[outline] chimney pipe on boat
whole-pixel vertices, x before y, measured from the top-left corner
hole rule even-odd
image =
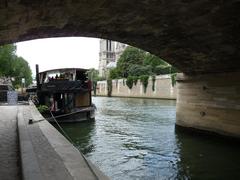
[[[40,65],[36,64],[36,78],[37,86],[37,90],[41,89],[40,88],[40,84],[39,73],[39,66]]]

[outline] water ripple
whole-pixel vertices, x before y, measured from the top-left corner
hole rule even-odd
[[[113,179],[118,180],[125,180],[134,179],[143,180],[188,179],[240,179],[240,158],[239,154],[240,146],[230,146],[216,140],[212,140],[208,138],[201,138],[175,132],[175,114],[176,112],[175,101],[160,100],[116,98],[111,98],[97,97],[92,100],[98,108],[96,115],[96,121],[71,125],[65,125],[64,128],[77,145],[79,149],[103,171],[107,175]]]

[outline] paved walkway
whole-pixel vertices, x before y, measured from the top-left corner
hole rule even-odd
[[[15,106],[0,106],[0,179],[3,180],[16,180],[20,179],[20,173],[19,148],[18,144],[17,127],[17,107]]]
[[[42,121],[43,118],[34,106],[30,105],[28,106],[20,106],[18,116],[18,128],[20,136],[20,141],[21,151],[25,153],[22,157],[22,161],[23,177],[26,179],[32,179],[36,180],[40,179],[63,180],[71,180],[75,179],[82,180],[97,180],[95,179],[107,180],[108,178],[101,172],[90,162],[84,159],[82,154],[63,136],[52,126],[46,120]],[[32,124],[27,123],[30,119],[34,120]]]
[[[22,178],[26,180],[41,180],[45,179],[58,180],[71,180],[76,179],[83,180],[108,179],[105,175],[96,168],[92,163],[85,159],[83,155],[63,136],[51,125],[45,120],[43,118],[38,111],[35,106],[31,105],[8,106],[4,105],[0,106],[0,180],[20,180]],[[29,123],[30,118],[34,123]]]

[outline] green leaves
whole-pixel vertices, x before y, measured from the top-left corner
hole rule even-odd
[[[0,46],[0,76],[9,76],[13,73],[14,69],[14,61],[16,57],[15,53],[16,49],[16,46],[12,45],[7,45],[3,46]]]
[[[137,85],[138,80],[138,76],[132,76],[134,85]]]
[[[110,73],[110,78],[114,79],[121,78],[126,78],[129,76],[153,75],[168,74],[172,72],[172,71],[176,72],[176,69],[160,58],[154,55],[140,49],[134,47],[128,46],[123,53],[117,63],[117,67],[111,70]]]
[[[110,75],[109,73],[110,78],[114,79],[118,79],[119,78],[121,73],[119,72],[119,68],[115,68],[110,70]]]
[[[129,74],[130,72],[132,76],[133,75],[132,70],[134,67],[131,66],[136,65],[141,65],[142,67],[146,52],[142,50],[138,49],[134,47],[128,46],[121,56],[117,63],[117,67],[115,71],[118,74],[114,76],[127,78],[130,74]],[[130,69],[131,67],[131,71]]]
[[[32,73],[28,64],[28,62],[21,57],[16,57],[16,59],[14,61],[14,70],[12,74],[13,77],[15,77],[15,81],[13,82],[14,86],[19,85],[21,85],[22,81],[21,83],[22,78],[25,78],[26,84],[27,85],[31,84],[32,80]]]
[[[140,78],[140,82],[143,84],[144,90],[144,92],[145,94],[147,89],[149,76],[147,75],[143,75],[138,78]]]
[[[152,73],[154,74],[158,74],[159,72],[156,71],[156,67],[164,67],[169,66],[169,64],[165,62],[165,61],[158,57],[152,54],[148,53],[147,53],[144,60],[143,64],[146,66],[150,66],[151,68]]]
[[[128,70],[128,75],[131,76],[136,76],[147,75],[152,74],[151,68],[152,67],[148,65],[148,66],[139,65],[135,64],[134,64],[130,66]]]
[[[48,106],[44,105],[39,105],[37,108],[40,113],[44,113],[48,111],[49,107],[48,109]]]
[[[126,84],[130,90],[131,88],[132,90],[134,80],[132,76],[128,76],[127,79]]]
[[[14,86],[16,87],[21,85],[21,79],[25,77],[26,85],[27,86],[32,83],[32,73],[27,61],[22,58],[23,57],[18,57],[16,54],[16,46],[11,44],[8,45],[0,46],[0,76],[13,77],[14,77],[15,81],[13,83]]]

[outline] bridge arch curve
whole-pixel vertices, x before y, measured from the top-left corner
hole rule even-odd
[[[126,43],[146,50],[164,59],[184,72],[190,74],[238,71],[240,68],[239,56],[240,58],[239,47],[240,30],[239,15],[240,4],[237,0],[221,1],[217,1],[201,0],[197,1],[177,0],[164,1],[148,0],[139,1],[135,0],[130,1],[124,0],[105,0],[101,1],[93,0],[84,1],[64,0],[15,0],[0,2],[0,15],[1,19],[0,34],[0,44],[16,42],[40,38],[78,36],[103,38],[110,39]]]

